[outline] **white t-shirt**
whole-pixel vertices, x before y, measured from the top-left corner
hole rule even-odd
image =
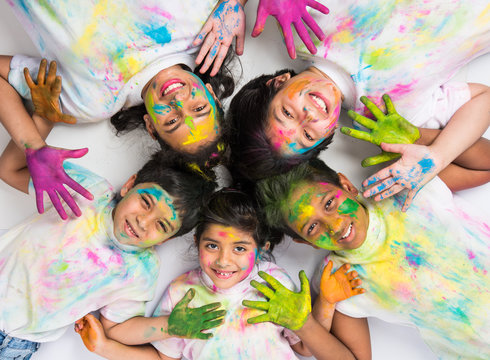
[[[433,105],[427,103],[433,100],[434,94],[442,91],[438,88],[444,84],[464,65],[478,56],[490,51],[490,12],[487,0],[460,1],[452,0],[319,0],[331,10],[327,16],[311,10],[312,15],[327,36],[323,43],[314,38],[318,51],[316,55],[311,55],[300,40],[296,38],[298,55],[329,75],[339,86],[345,96],[344,107],[366,114],[364,105],[359,100],[360,96],[365,95],[383,107],[382,94],[389,94],[398,112],[416,126],[421,126],[442,127],[448,120],[434,124],[433,116],[440,116],[427,112]]]
[[[400,211],[405,196],[394,196],[379,202],[362,200],[369,213],[369,226],[366,240],[358,249],[347,251],[337,251],[328,255],[323,265],[332,260],[336,269],[343,263],[350,263],[362,280],[366,293],[338,303],[336,310],[353,317],[376,317],[388,322],[417,327],[423,339],[440,359],[490,359],[490,328],[488,324],[490,304],[490,278],[488,272],[490,268],[490,223],[481,220],[464,206],[462,199],[453,199],[451,192],[437,176],[421,190],[406,213]],[[315,277],[314,286],[318,289],[321,271]]]
[[[63,86],[61,97],[62,111],[76,117],[79,122],[93,122],[109,118],[123,108],[131,107],[142,103],[141,92],[146,83],[160,71],[170,66],[181,63],[193,68],[195,48],[192,43],[215,5],[216,0],[184,0],[172,1],[150,0],[110,0],[106,1],[98,0],[81,1],[77,0],[48,0],[42,2],[13,0],[9,2],[18,18],[35,43],[42,56],[50,60],[57,60]],[[9,83],[25,98],[30,99],[30,92],[24,80],[23,68],[28,66],[32,77],[36,79],[40,58],[14,57],[9,75]]]
[[[183,274],[172,282],[157,307],[153,316],[168,315],[189,289],[194,287],[196,295],[189,306],[198,307],[215,302],[221,302],[222,308],[227,311],[223,325],[208,331],[214,335],[208,340],[171,338],[166,340],[152,343],[160,352],[170,357],[179,358],[183,357],[190,360],[201,359],[215,360],[220,359],[298,359],[290,346],[301,341],[292,331],[269,322],[254,324],[248,324],[246,319],[263,314],[263,311],[247,308],[242,305],[242,300],[267,301],[256,289],[250,286],[250,280],[266,283],[258,275],[258,271],[263,271],[271,275],[289,289],[294,290],[294,284],[286,272],[273,263],[262,262],[255,266],[249,276],[230,289],[220,289],[216,287],[208,276],[199,268]]]
[[[60,337],[71,324],[88,313],[100,309],[104,316],[113,322],[122,322],[134,316],[144,315],[146,301],[153,299],[155,284],[159,270],[159,258],[153,250],[124,245],[118,242],[113,233],[112,211],[115,206],[113,188],[106,180],[78,166],[65,162],[64,167],[69,175],[94,195],[94,200],[90,201],[76,194],[75,198],[82,211],[81,218],[71,214],[68,220],[62,221],[53,206],[47,207],[44,214],[37,214],[11,229],[0,238],[0,329],[11,336],[38,342],[54,341]]]

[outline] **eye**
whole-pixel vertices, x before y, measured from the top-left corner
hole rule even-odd
[[[317,225],[317,223],[312,223],[314,224],[311,224],[309,228],[307,230],[307,235],[311,235],[311,234],[316,227]]]
[[[305,136],[309,141],[313,141],[314,140],[313,137],[311,137],[309,133],[305,130],[304,131]]]
[[[150,205],[150,201],[143,195],[141,195],[142,201],[143,199],[144,207],[144,208],[149,209],[151,204]]]
[[[165,123],[167,125],[171,125],[177,122],[178,118],[174,118]]]
[[[200,106],[196,108],[192,111],[197,112],[203,111],[206,107],[206,105],[201,105],[203,106]]]
[[[325,204],[325,208],[327,211],[333,202],[333,199],[329,199]]]
[[[214,250],[218,249],[218,246],[216,244],[210,243],[208,244],[207,245],[206,243],[205,248],[209,249]]]
[[[290,117],[288,118],[293,118],[292,114],[284,107],[283,106],[282,110],[285,116]]]
[[[247,249],[241,246],[237,246],[235,249],[235,251],[240,252],[245,252],[246,250]]]
[[[163,221],[158,221],[158,224],[161,229],[166,233],[168,232],[168,231],[167,227]]]

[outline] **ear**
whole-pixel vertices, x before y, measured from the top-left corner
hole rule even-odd
[[[263,246],[261,250],[266,251],[268,251],[270,247],[270,243],[271,242],[267,241],[264,246]]]
[[[155,140],[157,140],[156,131],[154,124],[149,114],[145,114],[143,117],[143,118],[145,122],[145,126],[150,136]]]
[[[288,72],[283,74],[282,74],[275,77],[267,81],[266,84],[267,86],[271,86],[272,85],[277,90],[281,88],[284,84],[286,82],[291,78],[291,74]]]
[[[343,189],[352,194],[355,196],[359,193],[357,188],[353,185],[347,177],[341,173],[338,173],[339,179]]]
[[[133,174],[126,182],[123,186],[120,191],[120,195],[123,197],[127,194],[129,190],[133,187],[137,176],[137,174]]]
[[[205,84],[205,85],[208,91],[210,92],[218,106],[221,107],[222,107],[221,103],[215,94],[212,85],[209,83]]]
[[[299,238],[293,237],[292,240],[297,243],[304,244],[314,247],[316,249],[320,249],[319,247],[301,238]]]

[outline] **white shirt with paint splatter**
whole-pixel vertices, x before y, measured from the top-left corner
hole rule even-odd
[[[440,359],[490,359],[490,328],[488,324],[490,304],[490,223],[480,220],[461,199],[454,199],[450,191],[437,176],[421,190],[406,213],[400,211],[405,196],[395,196],[380,202],[363,201],[369,212],[369,226],[367,238],[360,248],[349,251],[338,251],[327,256],[324,265],[331,259],[336,267],[348,262],[359,274],[366,292],[337,304],[337,310],[353,317],[376,317],[388,322],[402,324],[416,327],[424,340]],[[320,271],[313,284],[318,288]]]
[[[250,286],[250,280],[266,283],[258,275],[258,271],[264,271],[274,277],[289,289],[294,290],[295,286],[286,272],[273,263],[261,262],[253,270],[248,277],[230,289],[220,289],[216,287],[208,276],[199,268],[186,273],[174,280],[166,291],[153,316],[168,315],[189,289],[194,288],[197,294],[190,304],[193,308],[216,302],[221,302],[222,306],[227,312],[224,320],[224,324],[217,328],[207,331],[214,335],[208,340],[171,338],[166,340],[152,343],[159,351],[168,356],[178,358],[184,357],[189,360],[202,359],[214,360],[219,359],[298,359],[290,346],[301,341],[292,331],[269,322],[250,325],[246,319],[262,314],[263,311],[247,308],[241,304],[244,299],[260,301],[268,300],[254,288]]]
[[[10,230],[0,238],[0,329],[11,336],[38,342],[56,341],[78,319],[90,312],[99,309],[104,316],[114,322],[122,322],[134,316],[144,315],[145,303],[153,298],[155,285],[159,269],[159,259],[154,251],[121,244],[117,241],[113,233],[112,211],[115,205],[112,186],[104,179],[78,166],[64,162],[66,172],[95,196],[92,202],[77,195],[76,200],[82,211],[82,216],[78,218],[72,214],[66,221],[61,221],[54,207],[45,208],[45,213],[35,215]]]
[[[215,5],[216,0],[180,0],[176,1],[142,0],[62,0],[30,1],[8,0],[19,20],[43,56],[50,60],[57,60],[59,72],[63,80],[61,103],[63,112],[73,115],[81,122],[92,122],[107,119],[123,108],[142,104],[141,91],[145,84],[161,70],[179,63],[194,67],[194,54],[198,49],[191,45]],[[28,67],[34,79],[37,75],[40,59],[16,56],[11,63],[9,82],[24,98],[30,99],[30,92],[23,77],[23,68]]]
[[[420,126],[434,122],[431,101],[440,86],[444,84],[464,65],[478,56],[490,51],[490,5],[488,0],[462,1],[457,0],[319,0],[331,10],[327,16],[315,11],[310,12],[326,35],[326,39],[322,43],[314,37],[318,51],[316,55],[311,55],[299,39],[295,40],[299,56],[309,61],[332,78],[340,88],[345,96],[344,107],[362,113],[366,111],[359,99],[363,94],[384,107],[381,96],[386,93],[390,95],[399,113],[414,124]]]

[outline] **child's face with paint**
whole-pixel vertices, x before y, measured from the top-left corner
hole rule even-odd
[[[254,267],[258,252],[257,246],[251,234],[232,227],[216,224],[210,224],[202,234],[199,243],[199,255],[200,265],[203,270],[211,279],[217,288],[227,289],[232,287],[247,277]]]
[[[312,67],[293,77],[288,73],[274,77],[269,84],[281,88],[274,97],[269,107],[267,135],[271,143],[277,151],[284,155],[298,155],[312,149],[333,133],[337,125],[341,106],[341,92],[332,80],[316,68]]]
[[[132,187],[131,178],[125,185],[121,191],[123,198],[117,205],[113,212],[114,226],[114,233],[118,241],[123,244],[136,246],[144,248],[159,244],[169,239],[178,232],[181,226],[181,221],[177,212],[174,207],[172,198],[165,190],[155,183],[141,183]]]
[[[200,78],[177,65],[160,71],[148,84],[142,94],[147,112],[144,117],[147,129],[152,136],[158,136],[173,149],[190,154],[195,154],[201,146],[216,140],[219,134],[219,126],[217,118],[217,105],[214,93],[210,84],[205,85]]]
[[[342,250],[355,249],[362,245],[366,237],[369,221],[368,212],[355,198],[357,190],[344,175],[340,174],[341,178],[342,188],[329,183],[309,182],[302,182],[293,187],[284,207],[283,213],[288,226],[303,239],[315,246],[330,250]]]

